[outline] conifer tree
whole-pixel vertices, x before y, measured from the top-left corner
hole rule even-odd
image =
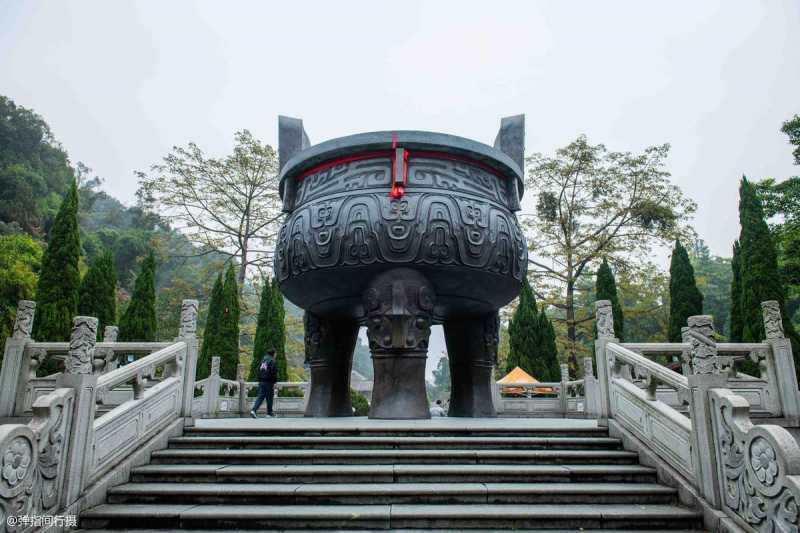
[[[220,357],[220,376],[225,379],[235,380],[239,358],[239,326],[240,312],[239,293],[235,267],[232,263],[226,271],[222,294],[222,305],[220,310],[216,350],[212,355]]]
[[[33,330],[33,338],[40,341],[67,341],[70,337],[73,317],[77,315],[80,283],[79,262],[81,251],[78,223],[78,195],[76,183],[73,181],[59,209],[50,232],[48,243],[42,261],[42,266],[36,290],[37,307]],[[54,365],[46,363],[40,370],[44,372],[55,371]]]
[[[741,270],[740,247],[738,239],[733,246],[733,254],[731,263],[732,273],[731,290],[730,299],[731,297],[730,326],[729,330],[731,342],[742,342],[743,334],[743,329],[741,305]]]
[[[681,329],[687,325],[687,321],[690,316],[703,314],[703,295],[696,286],[694,271],[685,248],[680,242],[676,241],[672,254],[670,268],[670,308],[668,332],[668,342],[682,342]]]
[[[288,367],[286,353],[285,311],[284,304],[284,297],[278,286],[276,278],[272,279],[272,295],[273,299],[272,306],[271,325],[273,346],[276,351],[276,359],[278,370],[278,377],[279,381],[286,381],[288,378]]]
[[[253,355],[249,377],[250,381],[257,381],[259,378],[259,368],[261,361],[269,349],[274,348],[271,344],[269,337],[269,324],[272,314],[272,308],[273,300],[271,284],[265,278],[261,293],[253,351]]]
[[[614,331],[616,339],[623,340],[624,328],[624,317],[622,308],[619,301],[615,279],[606,259],[604,258],[602,263],[597,272],[596,281],[596,300],[608,300],[611,302],[614,319]]]
[[[740,186],[740,199],[739,212],[741,231],[739,240],[740,302],[740,314],[742,325],[742,341],[747,342],[759,342],[765,338],[760,302],[770,300],[778,301],[781,309],[785,334],[791,341],[798,373],[800,370],[800,343],[796,332],[785,310],[785,291],[778,268],[776,252],[772,236],[765,220],[761,202],[752,184],[744,176]]]
[[[543,381],[558,381],[560,378],[560,364],[558,358],[555,331],[552,322],[545,312],[543,305],[539,317],[540,329],[542,333],[541,349],[537,361],[537,378]]]
[[[156,340],[157,323],[156,319],[155,300],[155,258],[152,250],[142,263],[141,270],[135,281],[133,293],[127,308],[120,321],[119,328],[119,341],[133,341],[152,342]]]
[[[541,335],[539,329],[539,316],[535,296],[529,283],[526,279],[523,284],[517,307],[509,323],[509,354],[507,359],[506,372],[510,372],[517,366],[529,373],[533,373],[534,367],[532,359],[541,343]]]
[[[223,279],[221,274],[218,274],[212,289],[209,302],[205,325],[202,337],[202,344],[198,358],[196,374],[196,379],[200,380],[207,378],[210,374],[211,358],[216,355],[215,350],[216,350],[223,296]]]
[[[116,324],[117,307],[116,292],[117,277],[112,254],[106,250],[93,260],[87,273],[82,280],[80,288],[79,311],[80,315],[91,316],[98,318],[98,337],[102,338],[105,326]]]

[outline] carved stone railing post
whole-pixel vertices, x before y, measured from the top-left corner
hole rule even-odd
[[[777,395],[780,399],[782,415],[791,425],[796,427],[800,421],[800,396],[796,374],[796,370],[790,341],[784,335],[780,304],[776,301],[766,301],[761,303],[766,341],[771,347],[771,361],[769,354],[767,365],[774,367],[774,378],[771,371],[767,377],[771,386],[777,388]]]
[[[0,417],[6,417],[11,416],[23,409],[23,403],[29,375],[30,355],[25,349],[26,344],[30,340],[35,312],[35,302],[26,300],[18,301],[17,313],[12,336],[6,339],[2,370],[0,374]]]
[[[249,410],[248,408],[246,366],[241,363],[237,365],[237,380],[239,389],[238,393],[239,401],[239,412],[241,416],[246,416]]]
[[[606,344],[620,342],[614,335],[613,327],[614,321],[612,306],[610,300],[600,300],[595,302],[596,311],[597,338],[595,342],[595,358],[597,366],[599,388],[598,417],[598,425],[607,426],[610,413],[610,388],[611,370],[609,366],[609,360],[606,351]]]
[[[33,405],[33,418],[28,425],[8,424],[0,426],[0,513],[0,522],[4,530],[10,516],[21,518],[25,516],[34,517],[51,516],[60,514],[67,458],[71,451],[69,438],[73,416],[74,392],[70,389],[58,389],[36,400]],[[34,531],[24,526],[17,528],[8,528],[12,531]]]
[[[587,357],[583,359],[584,380],[584,414],[589,418],[597,418],[599,415],[598,411],[599,401],[599,384],[597,379],[594,375],[593,365],[593,361],[591,357]]]
[[[117,342],[119,331],[119,327],[110,325],[104,328],[103,341],[105,343],[113,343]],[[111,349],[109,355],[106,359],[106,364],[105,371],[108,372],[115,370],[119,366],[118,354]]]
[[[93,363],[97,335],[98,319],[93,317],[78,316],[73,319],[73,325],[64,373],[57,377],[57,388],[72,388],[75,393],[74,412],[69,440],[69,448],[73,452],[62,459],[66,461],[66,478],[62,502],[65,509],[76,502],[88,481],[88,467],[92,461],[93,428],[96,406],[96,388],[98,376],[93,373]]]
[[[560,377],[559,400],[559,409],[562,416],[566,416],[568,409],[568,398],[569,396],[567,388],[568,387],[567,383],[569,380],[569,369],[567,364],[560,364]]]
[[[198,352],[198,341],[196,333],[197,329],[198,300],[187,299],[182,301],[180,333],[179,331],[179,339],[186,343],[186,352],[179,370],[183,382],[182,399],[182,410],[181,415],[188,418],[192,417],[192,404],[194,396],[195,380]]]
[[[726,373],[722,373],[716,345],[713,318],[708,315],[689,316],[685,338],[691,346],[690,364],[693,372],[687,378],[690,391],[689,404],[690,416],[692,423],[693,461],[696,466],[696,472],[698,487],[705,499],[715,507],[719,507],[720,493],[712,421],[712,409],[709,396],[710,389],[726,386],[728,377]]]
[[[212,358],[211,367],[211,371],[206,384],[205,392],[207,403],[206,411],[207,415],[213,418],[218,415],[219,396],[219,392],[221,384],[220,369],[220,357],[216,356]]]

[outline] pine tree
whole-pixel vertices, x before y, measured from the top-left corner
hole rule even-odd
[[[85,316],[92,316],[98,318],[98,337],[102,338],[105,326],[116,324],[117,307],[116,296],[116,288],[117,280],[113,257],[110,251],[105,251],[94,259],[80,286],[79,313]]]
[[[226,271],[222,294],[222,302],[217,340],[216,351],[213,355],[220,357],[220,376],[225,379],[235,380],[239,358],[239,325],[240,313],[239,294],[235,268],[232,263]]]
[[[223,279],[221,274],[218,275],[211,291],[205,325],[202,337],[202,344],[198,359],[196,374],[196,380],[206,379],[210,374],[211,362],[212,356],[216,356],[216,350],[220,319],[222,309],[223,291]]]
[[[140,272],[135,281],[133,293],[127,308],[120,321],[119,328],[119,341],[131,341],[152,342],[156,340],[157,323],[156,319],[155,300],[155,258],[153,252],[150,252],[143,262]]]
[[[614,320],[614,331],[616,339],[623,340],[624,328],[624,317],[622,308],[619,301],[615,279],[606,259],[604,258],[602,263],[597,272],[596,281],[596,300],[607,300],[611,301]]]
[[[731,342],[742,342],[743,336],[743,328],[741,304],[741,272],[740,245],[738,239],[733,246],[733,253],[731,265],[732,271],[730,315],[730,327],[729,329]]]
[[[759,342],[765,337],[761,307],[761,302],[769,300],[777,300],[781,308],[784,330],[787,338],[791,340],[797,371],[800,372],[800,340],[785,310],[785,291],[778,268],[775,246],[765,219],[761,202],[752,184],[743,176],[740,188],[740,200],[739,211],[741,230],[739,241],[740,301],[740,314],[742,325],[742,341],[747,342]]]
[[[276,278],[273,278],[272,285],[272,295],[273,299],[272,306],[271,325],[273,346],[276,351],[276,359],[278,370],[278,381],[286,381],[288,378],[288,367],[286,353],[285,311],[284,304],[284,297],[277,284]]]
[[[507,359],[506,372],[511,372],[515,367],[519,367],[532,375],[534,371],[533,357],[541,343],[541,338],[539,316],[535,296],[529,283],[526,279],[523,284],[517,307],[509,323],[509,354]]]
[[[48,244],[42,260],[42,266],[36,290],[37,308],[34,322],[33,337],[40,341],[67,341],[70,337],[73,317],[77,315],[80,283],[79,262],[81,251],[78,223],[78,193],[74,180],[59,209],[50,232]]]
[[[682,342],[681,329],[687,325],[687,321],[690,316],[703,314],[703,296],[697,287],[695,282],[694,271],[685,248],[680,242],[676,241],[672,254],[670,268],[670,310],[668,332],[668,342]]]

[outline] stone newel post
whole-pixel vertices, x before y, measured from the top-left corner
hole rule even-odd
[[[29,361],[30,355],[25,353],[25,345],[30,341],[36,305],[34,301],[20,300],[17,307],[17,313],[12,336],[6,339],[2,371],[0,375],[0,417],[14,416],[15,404],[21,401],[24,397],[25,389],[27,385]]]
[[[63,493],[63,507],[67,508],[77,501],[81,493],[86,487],[89,467],[93,460],[93,427],[96,405],[96,387],[98,376],[92,372],[98,324],[98,319],[93,317],[80,316],[73,318],[73,325],[64,373],[58,376],[56,388],[71,388],[75,390],[75,400],[69,450],[86,450],[82,453],[72,453],[64,459],[68,461],[66,467],[65,485]]]
[[[606,353],[606,345],[611,342],[615,343],[620,341],[614,337],[613,322],[614,324],[612,305],[609,300],[600,300],[595,303],[596,309],[597,338],[595,342],[595,351],[599,384],[598,413],[598,425],[607,426],[610,410],[610,380],[611,374]]]
[[[771,347],[771,355],[772,360],[768,366],[774,367],[774,375],[770,372],[769,380],[776,385],[782,409],[782,415],[795,427],[800,421],[800,396],[798,392],[798,385],[791,344],[784,334],[780,305],[777,301],[766,301],[761,303],[766,341]]]
[[[699,488],[706,500],[717,508],[720,502],[716,449],[714,442],[712,408],[709,392],[712,388],[726,387],[728,377],[727,372],[722,372],[716,344],[713,318],[707,314],[688,317],[688,328],[684,333],[684,337],[691,346],[690,364],[692,372],[687,378],[690,391],[689,409],[692,422],[692,452]]]
[[[198,300],[187,299],[182,302],[179,340],[185,342],[187,346],[185,355],[182,362],[179,366],[178,371],[183,383],[181,415],[186,418],[192,418],[192,404],[193,400],[198,352],[197,326]]]
[[[598,411],[599,401],[599,384],[597,379],[594,375],[593,365],[593,361],[591,357],[587,357],[583,359],[584,380],[584,412],[587,417],[596,419],[599,415]]]

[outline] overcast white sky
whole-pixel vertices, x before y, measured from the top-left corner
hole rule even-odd
[[[278,113],[303,118],[312,143],[346,134],[369,130],[422,129],[452,133],[492,143],[502,115],[527,114],[527,151],[551,152],[582,133],[614,150],[640,150],[647,145],[668,142],[674,147],[667,163],[674,179],[699,205],[694,227],[717,254],[728,255],[737,232],[737,184],[740,176],[785,178],[798,172],[779,124],[800,111],[800,7],[798,0],[704,1],[417,1],[239,2],[137,1],[1,1],[0,6],[0,93],[43,115],[74,161],[84,161],[106,180],[106,190],[130,203],[136,186],[133,170],[145,169],[176,145],[193,140],[208,152],[222,155],[232,147],[234,130],[246,128],[269,144],[276,144]]]

